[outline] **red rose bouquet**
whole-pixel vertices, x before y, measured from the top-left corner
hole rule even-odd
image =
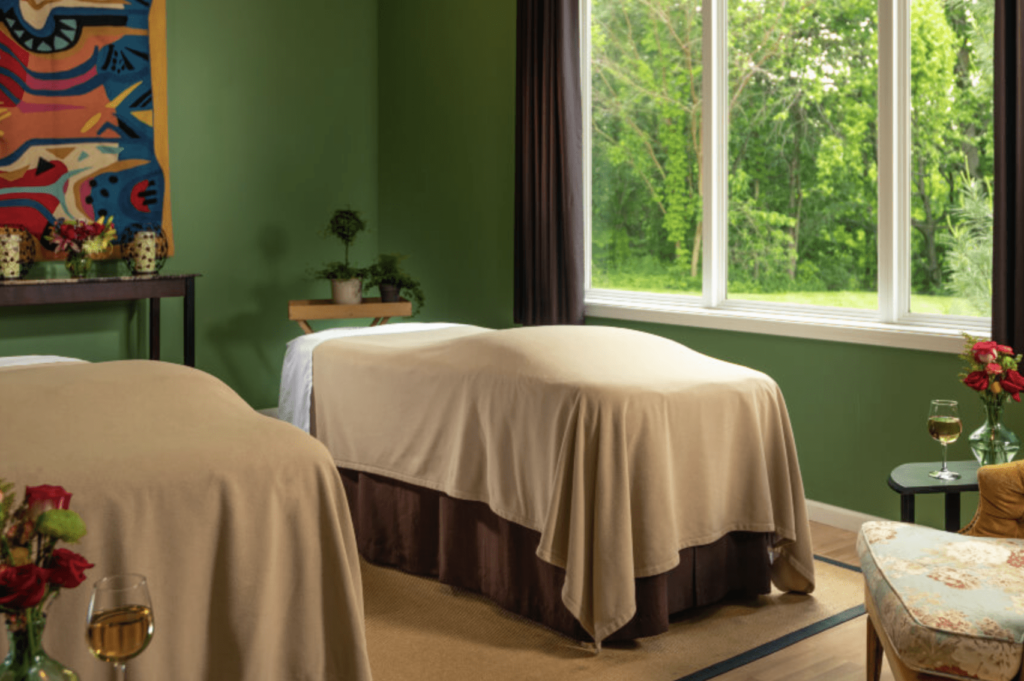
[[[1003,463],[1013,459],[1020,447],[1019,437],[1000,423],[1002,410],[1008,396],[1017,402],[1021,401],[1020,394],[1024,387],[1024,377],[1017,371],[1023,356],[1015,354],[1013,348],[993,341],[979,341],[966,335],[967,342],[960,356],[966,363],[966,370],[958,376],[966,386],[977,392],[984,405],[986,413],[986,423],[968,437],[972,450],[981,464]]]
[[[41,642],[47,604],[64,588],[75,588],[85,580],[84,571],[94,566],[74,551],[56,547],[59,541],[76,542],[87,533],[83,521],[77,513],[69,509],[71,494],[61,487],[47,485],[27,487],[21,503],[17,503],[13,484],[0,480],[0,613],[4,618],[13,646],[6,660],[0,666],[0,677],[7,678],[4,672],[13,672],[13,678],[22,678],[18,671],[42,652]]]
[[[94,223],[84,221],[70,222],[60,218],[55,224],[47,225],[43,233],[43,241],[50,245],[55,252],[82,253],[89,255],[96,255],[107,249],[113,241],[116,235],[112,221],[108,218],[104,218]]]
[[[1023,356],[1014,354],[1013,348],[990,341],[976,341],[968,336],[967,346],[960,357],[966,361],[969,371],[962,373],[960,377],[965,385],[978,392],[982,400],[987,404],[993,403],[1001,405],[1009,395],[1017,402],[1021,402],[1019,393],[1024,389],[1024,378],[1017,370]]]
[[[48,224],[43,233],[42,242],[45,247],[58,253],[66,253],[66,266],[73,277],[81,277],[87,274],[91,266],[92,258],[108,250],[116,237],[112,218],[107,216],[94,223],[79,221],[73,223],[60,219],[54,224]]]

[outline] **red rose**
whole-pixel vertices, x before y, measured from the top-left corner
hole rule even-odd
[[[973,346],[972,350],[975,361],[982,364],[986,364],[995,361],[998,355],[997,349],[998,345],[995,341],[980,341]]]
[[[997,345],[996,350],[1000,353],[1005,354],[1010,356],[1014,356],[1014,351],[1012,347],[1004,345]]]
[[[45,593],[47,577],[46,571],[32,563],[17,567],[7,567],[0,570],[0,606],[15,610],[19,610],[33,607],[39,603]]]
[[[59,586],[67,588],[75,588],[85,580],[84,570],[95,567],[82,556],[70,550],[59,548],[53,551],[48,577],[50,582]]]
[[[973,389],[980,392],[988,389],[989,381],[983,372],[979,371],[973,371],[964,378],[964,384]]]
[[[986,373],[992,376],[1000,374],[1003,370],[1002,365],[995,363],[988,363],[985,368]]]
[[[1024,377],[1015,370],[1009,370],[1001,382],[1004,389],[1012,396],[1015,401],[1020,402],[1020,398],[1019,394],[1024,388]]]
[[[33,487],[26,487],[25,501],[29,508],[29,514],[33,521],[43,512],[54,509],[68,509],[72,495],[60,486],[41,485]]]

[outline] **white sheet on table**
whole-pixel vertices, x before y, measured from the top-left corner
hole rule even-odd
[[[84,360],[73,358],[60,356],[46,355],[25,355],[23,356],[18,356],[0,357],[0,367],[7,366],[12,366],[56,363],[63,362],[83,362]]]
[[[336,338],[382,334],[405,333],[445,328],[460,325],[451,323],[406,323],[368,327],[350,327],[336,328],[297,337],[288,343],[283,365],[278,408],[278,418],[289,422],[309,432],[312,385],[312,369],[313,351],[320,343]]]

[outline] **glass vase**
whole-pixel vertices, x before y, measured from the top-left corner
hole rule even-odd
[[[1011,462],[1020,449],[1020,440],[1017,435],[1001,423],[1003,403],[985,403],[986,421],[982,426],[969,435],[969,441],[972,452],[980,465],[987,465]]]
[[[65,265],[72,278],[81,278],[87,276],[92,265],[92,260],[87,254],[80,252],[72,252],[68,251]]]
[[[47,655],[43,649],[42,641],[46,620],[45,613],[34,611],[28,611],[22,616],[5,616],[8,642],[8,654],[0,665],[0,681],[78,681],[77,674]]]

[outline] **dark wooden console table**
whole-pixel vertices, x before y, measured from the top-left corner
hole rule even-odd
[[[136,300],[149,299],[149,337],[150,359],[158,360],[160,356],[160,299],[166,297],[184,297],[184,365],[195,366],[195,280],[198,274],[160,274],[156,275],[105,277],[89,277],[78,279],[27,279],[0,281],[0,307]]]

